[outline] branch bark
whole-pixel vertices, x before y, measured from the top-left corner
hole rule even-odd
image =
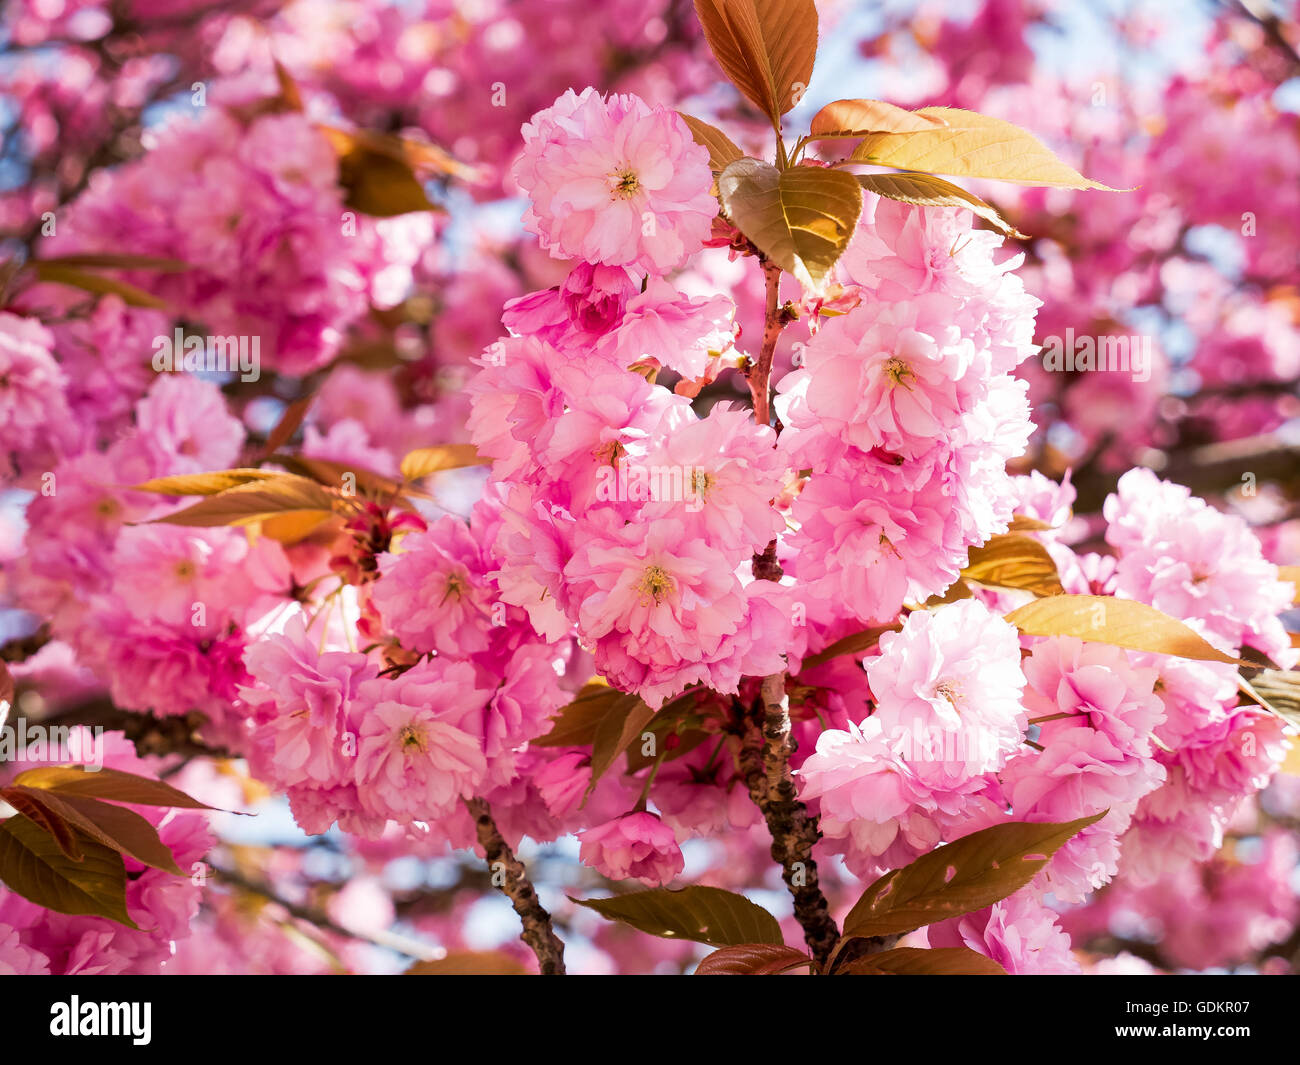
[[[816,821],[799,800],[789,765],[793,746],[784,672],[762,678],[759,703],[747,720],[740,753],[740,770],[751,797],[762,813],[772,838],[771,855],[782,867],[782,875],[794,901],[795,916],[804,931],[805,940],[819,967],[824,967],[840,936],[820,884],[812,850],[821,835]],[[779,292],[781,269],[769,260],[762,259],[766,292],[764,329],[759,359],[747,372],[756,424],[771,425],[770,382],[776,346],[788,319],[780,305]],[[762,553],[754,554],[751,568],[756,579],[779,581],[783,575],[773,539]],[[779,434],[782,428],[778,420],[774,430]]]
[[[761,425],[771,425],[770,380],[776,346],[785,325],[779,303],[780,267],[765,258],[761,260],[765,278],[765,313],[763,337],[758,361],[747,369],[746,375],[751,394],[756,422]]]
[[[509,898],[523,925],[521,937],[537,958],[542,975],[565,975],[564,944],[554,932],[549,912],[542,906],[522,864],[514,855],[494,822],[488,803],[479,797],[463,801],[474,821],[478,839],[485,852],[489,869],[495,874],[499,862],[504,873],[504,882],[501,889]]]
[[[750,796],[763,815],[772,838],[771,857],[782,866],[782,876],[793,899],[795,915],[813,957],[823,969],[840,936],[820,886],[818,870],[811,851],[821,836],[816,819],[810,816],[798,797],[788,762],[793,748],[784,673],[763,678],[759,703],[749,722],[749,730],[742,743],[739,765]]]
[[[330,933],[377,945],[420,961],[431,961],[438,959],[439,951],[433,945],[395,933],[384,931],[365,933],[353,930],[339,924],[322,911],[310,906],[298,904],[284,898],[268,885],[253,880],[234,870],[208,863],[207,868],[215,878],[237,889],[257,895],[283,908],[289,916],[304,921]]]

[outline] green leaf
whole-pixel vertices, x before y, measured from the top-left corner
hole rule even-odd
[[[696,143],[708,149],[710,153],[710,167],[716,175],[732,162],[744,157],[744,152],[728,138],[722,130],[684,112],[677,112],[689,128]]]
[[[694,975],[778,975],[801,966],[813,966],[814,962],[804,951],[782,945],[762,943],[751,943],[724,947],[711,953],[701,960],[695,971]]]
[[[402,494],[423,495],[421,491],[410,487],[395,479],[355,465],[319,458],[296,455],[275,455],[272,460],[333,491],[349,490],[354,489],[359,493],[377,499],[395,499]]]
[[[634,741],[627,749],[627,772],[633,774],[647,768],[660,759],[666,764],[688,755],[706,742],[719,742],[721,733],[697,728],[678,729],[677,723],[670,720],[660,721],[665,708],[659,711],[644,731],[654,733],[656,740],[655,754],[647,756],[643,753],[643,746]],[[672,737],[676,737],[676,745],[665,748]]]
[[[1300,672],[1265,669],[1249,680],[1240,676],[1237,681],[1243,693],[1250,699],[1295,727],[1300,728]]]
[[[605,899],[571,900],[579,905],[592,909],[608,920],[615,920],[660,937],[685,939],[717,946],[729,946],[747,944],[783,944],[779,923],[769,912],[740,895],[717,888],[705,886],[690,886],[679,890],[660,888],[620,895]]]
[[[968,564],[962,571],[962,577],[982,584],[1005,588],[1027,590],[1039,596],[1052,596],[1065,594],[1054,561],[1042,542],[1018,532],[992,536],[983,546],[970,548]]]
[[[412,160],[404,150],[402,140],[364,131],[349,131],[323,126],[321,130],[338,154],[339,182],[345,191],[344,206],[374,217],[388,217],[419,211],[443,209],[429,200],[422,183],[416,176]]]
[[[1184,623],[1140,602],[1106,596],[1066,594],[1037,599],[1006,615],[1006,620],[1027,635],[1042,636],[1069,635],[1086,641],[1106,643],[1132,650],[1173,655],[1190,659],[1240,665],[1241,661],[1220,651]]]
[[[633,741],[637,739],[656,713],[637,695],[620,693],[621,697],[611,703],[607,712],[598,723],[592,745],[591,777],[587,790],[589,796],[600,778],[609,769]]]
[[[546,747],[565,746],[584,746],[594,742],[599,723],[609,712],[613,705],[626,694],[606,684],[592,683],[584,686],[573,701],[560,709],[552,719],[552,727],[544,736],[530,741],[530,745]]]
[[[900,869],[887,873],[867,889],[845,919],[844,937],[870,937],[894,935],[986,907],[1021,889],[1044,867],[1059,847],[1084,828],[1105,817],[1105,812],[1063,824],[1015,822],[996,825],[943,845]]]
[[[1008,532],[1046,531],[1055,528],[1047,522],[1026,515],[1014,514],[1008,528]]]
[[[84,857],[79,845],[76,834],[67,821],[51,810],[47,804],[27,795],[27,789],[10,786],[0,790],[0,800],[7,803],[20,814],[26,817],[50,835],[63,854],[79,863]]]
[[[804,165],[783,171],[751,157],[731,162],[717,180],[724,211],[732,222],[764,255],[795,277],[806,290],[821,292],[829,273],[849,243],[861,210],[861,189],[855,176],[842,171]]]
[[[845,964],[836,971],[840,974],[857,975],[1008,975],[1006,970],[997,962],[986,956],[968,948],[900,948],[869,955]]]
[[[127,913],[125,896],[126,876],[123,860],[118,852],[90,838],[81,838],[76,842],[83,858],[75,861],[63,852],[50,834],[25,816],[19,815],[0,823],[0,880],[13,891],[37,905],[65,914],[102,916],[132,928],[138,927]]]
[[[88,796],[94,798],[139,805],[162,806],[209,810],[217,809],[197,800],[164,782],[105,767],[92,771],[79,766],[49,766],[25,771],[14,778],[11,784],[43,789],[63,794]]]
[[[923,206],[956,207],[966,209],[989,222],[1002,233],[1019,238],[1025,238],[1025,234],[1021,233],[1008,223],[993,206],[956,185],[929,174],[899,173],[862,175],[858,179],[864,189],[897,201]]]
[[[974,595],[970,586],[959,577],[943,592],[929,597],[922,606],[928,609],[970,598]]]
[[[780,117],[794,106],[810,82],[816,55],[818,35],[818,15],[814,0],[695,0],[695,8],[711,51],[729,79],[780,130]]]
[[[883,101],[866,99],[843,99],[826,105],[811,119],[809,140],[858,138],[874,133],[892,133],[903,134],[935,129],[946,125],[942,119],[908,110]]]
[[[146,819],[132,810],[90,797],[37,788],[14,785],[0,793],[16,809],[28,813],[13,801],[18,797],[42,809],[50,817],[62,823],[69,833],[76,832],[133,858],[148,866],[183,876],[170,850],[161,840],[155,827]]]
[[[925,107],[915,112],[921,116],[940,119],[945,125],[937,129],[906,133],[879,133],[864,138],[849,158],[853,161],[887,166],[902,170],[1001,180],[1024,185],[1119,191],[1085,177],[1063,162],[1028,131],[1003,120],[961,109],[942,107]]]

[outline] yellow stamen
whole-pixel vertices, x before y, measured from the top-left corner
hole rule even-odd
[[[675,580],[667,571],[656,563],[647,567],[636,587],[648,599],[652,599],[656,605],[661,604],[665,598],[675,590]]]
[[[639,181],[635,172],[628,167],[611,175],[614,184],[612,190],[615,196],[625,199],[633,197],[639,190]]]

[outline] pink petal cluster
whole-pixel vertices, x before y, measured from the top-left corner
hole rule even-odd
[[[655,887],[666,884],[683,871],[684,860],[673,832],[656,816],[646,811],[627,814],[587,830],[579,835],[581,860],[613,880],[639,879],[644,885]]]
[[[435,522],[427,531],[410,533],[402,539],[400,553],[387,553],[379,559],[381,576],[372,589],[373,600],[391,630],[406,648],[423,653],[434,651],[459,657],[487,650],[495,592],[487,578],[488,563],[465,521],[448,515]]]
[[[1106,500],[1107,541],[1119,555],[1117,594],[1145,602],[1170,615],[1194,622],[1211,641],[1232,652],[1248,644],[1268,656],[1285,669],[1300,661],[1300,652],[1293,649],[1277,615],[1290,605],[1296,590],[1278,577],[1277,567],[1263,558],[1258,541],[1241,518],[1216,511],[1181,485],[1160,480],[1150,470],[1131,469],[1120,480],[1117,491]]]
[[[885,621],[908,600],[922,601],[949,585],[965,562],[967,549],[1005,529],[1015,498],[1004,464],[1024,450],[1031,429],[1023,384],[1008,375],[1031,351],[1036,301],[1010,271],[1016,260],[995,264],[996,235],[969,229],[968,216],[952,209],[929,211],[867,196],[860,225],[842,261],[841,313],[820,326],[803,350],[799,366],[779,382],[778,413],[787,428],[780,441],[796,468],[810,468],[813,475],[791,510],[797,530],[789,541],[815,598],[842,597],[862,621]]]
[[[228,110],[213,105],[196,121],[174,119],[159,131],[149,131],[149,158],[114,169],[77,201],[66,228],[49,243],[60,254],[131,249],[136,253],[181,260],[191,268],[163,275],[151,272],[139,279],[149,291],[211,326],[212,334],[257,337],[264,366],[302,374],[325,364],[338,352],[346,326],[363,315],[371,303],[389,307],[403,299],[416,258],[433,233],[428,213],[413,213],[377,221],[344,209],[334,150],[308,117],[300,113],[266,114],[245,125]]]
[[[988,908],[929,926],[926,931],[929,946],[933,948],[964,947],[988,956],[1012,975],[1060,975],[1078,973],[1081,967],[1072,953],[1070,936],[1061,928],[1053,911],[1044,906],[1032,889],[1024,889]]]
[[[975,820],[996,815],[996,784],[993,774],[1020,745],[1027,725],[1020,694],[1024,685],[1017,632],[976,600],[967,600],[931,611],[910,614],[899,633],[887,633],[880,638],[881,655],[869,660],[867,670],[875,711],[860,725],[822,731],[814,752],[799,769],[802,798],[818,802],[821,831],[860,876],[906,863]]]
[[[0,312],[0,478],[8,479],[15,457],[20,467],[58,452],[60,438],[69,436],[71,425],[66,392],[68,381],[65,371],[50,353],[54,338],[36,319],[23,318],[7,312]]]
[[[477,687],[473,667],[465,662],[448,662],[440,658],[418,665],[394,678],[368,678],[358,689],[355,711],[360,730],[357,749],[356,786],[361,806],[368,814],[405,823],[436,820],[447,815],[461,798],[472,798],[488,772],[482,736],[482,711],[491,694]]]
[[[1153,669],[1134,667],[1126,651],[1103,644],[1082,642],[1069,636],[1038,641],[1023,666],[1029,683],[1024,700],[1031,720],[1038,720],[1035,742],[1042,750],[1026,749],[1008,762],[999,776],[1015,820],[1063,823],[1107,811],[1107,816],[1066,842],[1041,876],[1043,884],[1063,901],[1076,901],[1114,876],[1119,855],[1118,838],[1125,832],[1142,799],[1164,783],[1165,771],[1156,758],[1151,736],[1164,717],[1164,707],[1153,689],[1158,676]]]
[[[650,106],[634,95],[601,96],[590,87],[579,95],[569,90],[550,107],[537,113],[523,128],[524,150],[513,166],[512,177],[532,201],[523,218],[526,226],[554,256],[614,266],[627,266],[656,275],[668,272],[704,243],[716,210],[707,150],[695,143],[685,122],[670,109]]]
[[[1028,722],[1022,695],[1026,679],[1021,669],[1019,638],[1015,628],[990,611],[982,602],[969,598],[932,611],[921,610],[909,614],[900,631],[884,633],[879,639],[880,655],[871,660],[866,670],[876,706],[873,718],[901,744],[911,743],[913,761],[937,763],[936,771],[970,777],[996,770],[1020,747]]]

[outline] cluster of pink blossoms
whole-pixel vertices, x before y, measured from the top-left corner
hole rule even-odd
[[[1006,529],[1014,503],[1005,462],[1023,452],[1031,429],[1024,385],[1009,373],[1032,352],[1035,301],[1011,271],[1020,258],[997,262],[998,235],[970,229],[970,215],[953,209],[923,210],[867,195],[858,231],[837,267],[843,279],[834,306],[844,312],[821,325],[802,353],[802,365],[779,382],[778,411],[786,427],[779,443],[794,469],[812,469],[813,476],[795,501],[791,516],[796,531],[785,543],[813,619],[827,619],[831,604],[841,604],[862,622],[892,620],[905,602],[921,602],[952,584],[966,560],[967,549]]]
[[[716,211],[707,156],[678,116],[630,97],[601,98],[590,91],[564,97],[525,128],[525,148],[513,173],[533,201],[527,219],[554,255],[581,259],[559,288],[509,303],[504,320],[513,333],[490,346],[472,383],[471,435],[482,454],[490,457],[503,503],[498,580],[503,601],[526,609],[538,631],[554,636],[573,628],[611,684],[641,694],[653,708],[692,684],[735,693],[741,677],[779,670],[789,615],[775,606],[772,587],[749,576],[750,558],[778,535],[785,523],[770,502],[781,493],[786,470],[771,428],[754,425],[747,412],[721,403],[700,418],[683,392],[713,372],[734,341],[733,311],[726,297],[689,299],[660,276],[701,247]],[[660,368],[682,376],[676,394],[647,379]]]
[[[496,506],[488,499],[476,506],[470,524],[451,516],[394,536],[390,549],[378,557],[378,578],[360,588],[351,606],[341,603],[343,617],[291,615],[281,630],[252,645],[245,660],[252,680],[240,691],[250,724],[251,759],[257,774],[287,792],[296,820],[309,832],[323,832],[335,821],[354,834],[377,839],[389,822],[438,831],[461,847],[473,845],[473,829],[460,801],[486,795],[506,819],[513,809],[524,821],[510,834],[554,838],[555,832],[529,781],[540,760],[526,745],[546,729],[547,719],[571,697],[562,685],[571,651],[568,642],[538,639],[523,611],[499,601],[489,574],[495,564],[489,547],[500,532]],[[353,631],[391,633],[393,660],[386,666],[371,655],[347,649]]]
[[[1207,862],[1283,758],[1281,722],[1238,698],[1235,669],[1066,638],[1022,638],[1002,616],[1026,596],[985,590],[938,605],[975,546],[1006,530],[1014,511],[1035,518],[1067,591],[1140,600],[1184,621],[1231,655],[1250,649],[1286,669],[1298,659],[1277,617],[1293,598],[1247,525],[1142,469],[1126,475],[1105,505],[1107,556],[1072,548],[1070,484],[1007,474],[1031,433],[1026,385],[1011,375],[1032,355],[1037,308],[998,238],[955,209],[920,209],[871,196],[827,294],[796,301],[812,332],[779,388],[777,432],[729,401],[692,402],[741,358],[737,306],[692,258],[710,239],[717,208],[707,154],[672,110],[590,89],[566,93],[527,124],[511,180],[530,199],[524,223],[554,262],[452,279],[430,342],[459,356],[482,349],[472,385],[435,406],[393,382],[348,365],[332,369],[306,421],[301,454],[396,476],[403,451],[457,434],[447,424],[470,403],[468,436],[492,465],[490,483],[467,519],[368,512],[331,545],[150,522],[180,505],[126,485],[254,462],[256,418],[211,382],[149,373],[152,339],[170,335],[171,316],[108,298],[49,324],[0,312],[0,473],[31,489],[26,552],[5,575],[27,609],[49,620],[56,644],[24,668],[32,675],[72,658],[125,709],[167,716],[202,713],[204,739],[244,756],[310,834],[340,826],[363,862],[477,844],[466,800],[483,798],[509,844],[578,835],[580,861],[613,879],[667,884],[686,868],[680,840],[710,838],[713,877],[741,887],[761,882],[766,837],[716,718],[758,697],[757,677],[788,673],[799,795],[820,818],[823,849],[864,880],[994,823],[1103,817],[1065,845],[1032,885],[988,909],[929,927],[929,946],[971,946],[1017,973],[1072,971],[1071,937],[1110,927],[1136,908],[1172,928],[1171,897],[1200,897],[1209,912],[1167,939],[1173,961],[1210,966],[1262,948],[1296,919],[1284,881],[1295,855],[1271,837],[1261,863]],[[333,151],[305,116],[219,109],[148,135],[148,156],[96,177],[42,252],[132,251],[183,259],[189,269],[127,275],[212,332],[258,334],[268,369],[299,376],[326,366],[368,315],[405,295],[432,226],[423,214],[384,222],[347,217]],[[144,934],[87,918],[50,918],[0,892],[0,971],[137,971],[155,966],[198,905],[188,886],[146,869],[127,894]],[[592,745],[536,742],[593,674],[659,708],[694,700],[710,741],[633,765],[592,781]],[[1208,380],[1229,386],[1252,367],[1286,378],[1294,329],[1281,312],[1245,302],[1201,359]],[[1083,217],[1106,248],[1130,225],[1177,229],[1160,203],[1136,200],[1127,213]],[[1135,392],[1109,377],[1075,391],[1107,400],[1073,418],[1086,436],[1101,432]],[[1074,319],[1059,249],[1035,247],[1053,326]],[[875,651],[799,669],[809,655],[866,626],[885,626]],[[183,866],[207,847],[200,816],[159,823]],[[406,65],[382,77],[364,65],[337,78],[399,97],[415,87]],[[21,297],[24,311],[70,302],[47,285]],[[785,576],[756,581],[753,559],[770,547]],[[216,899],[205,918],[224,936],[240,919]],[[305,963],[258,942],[259,964],[290,969]],[[176,971],[212,963],[193,943],[177,953]],[[360,885],[338,908],[383,911]],[[396,37],[396,15],[377,16],[374,43]]]
[[[263,115],[244,122],[233,110],[212,105],[196,120],[177,119],[155,133],[147,159],[115,169],[80,198],[49,242],[49,255],[131,249],[134,254],[178,260],[188,268],[162,273],[133,271],[128,275],[214,335],[259,337],[260,367],[301,375],[328,363],[338,352],[347,327],[373,306],[390,306],[400,301],[410,286],[411,269],[433,232],[429,213],[412,213],[379,221],[344,206],[338,163],[329,141],[306,116],[296,113]],[[145,347],[133,355],[147,367],[156,349]]]
[[[1064,845],[1031,886],[996,907],[929,930],[931,946],[969,945],[1003,962],[1013,972],[1070,972],[1069,940],[1041,899],[1046,892],[1059,904],[1082,902],[1113,879],[1121,892],[1142,892],[1211,858],[1223,843],[1224,829],[1244,801],[1266,785],[1285,754],[1284,722],[1259,707],[1239,705],[1233,666],[1130,651],[1068,637],[1021,638],[985,605],[1012,606],[1015,593],[981,592],[975,598],[907,615],[900,632],[881,636],[878,655],[865,660],[873,711],[863,722],[821,732],[816,751],[801,765],[802,797],[816,802],[827,843],[862,877],[871,877],[955,838],[1006,819],[1059,823],[1106,813]],[[1253,645],[1286,669],[1297,659],[1275,617],[1293,597],[1240,519],[1212,510],[1180,488],[1135,469],[1107,502],[1108,538],[1119,559],[1074,553],[1055,530],[1041,532],[1070,592],[1141,598],[1183,619],[1232,654]],[[1074,488],[1021,477],[1014,487],[1019,512],[1058,527],[1068,514]]]

